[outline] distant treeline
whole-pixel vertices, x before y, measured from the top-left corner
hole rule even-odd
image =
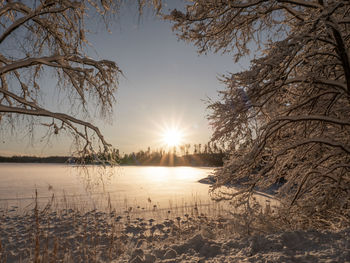
[[[46,157],[26,156],[18,156],[6,157],[0,156],[0,162],[19,163],[64,163],[68,162],[69,159],[70,161],[70,157],[64,156],[54,156]]]
[[[125,154],[124,156],[120,158],[119,163],[123,165],[149,165],[172,166],[223,166],[224,151],[219,147],[215,144],[208,143],[203,145],[201,144],[187,144],[177,147],[175,147],[167,151],[163,149],[151,150],[149,146],[146,151],[140,151],[136,153]]]
[[[132,165],[167,166],[222,166],[223,162],[222,161],[224,154],[218,153],[207,154],[203,153],[199,154],[193,154],[182,156],[178,156],[171,153],[166,153],[162,155],[153,154],[149,156],[137,153],[135,154],[125,154],[123,158],[119,159],[119,164],[124,165]],[[65,156],[35,157],[37,156],[20,156],[4,157],[0,156],[0,162],[2,163],[6,162],[7,163],[74,163],[73,159],[69,157]],[[88,164],[95,163],[86,159],[85,163]]]
[[[183,146],[166,151],[163,149],[151,150],[150,147],[145,151],[134,152],[129,154],[125,154],[122,158],[119,153],[119,150],[115,149],[108,160],[112,160],[122,165],[135,165],[170,166],[222,166],[223,162],[224,154],[223,150],[215,145],[209,143],[204,145],[204,147],[200,144],[194,144],[192,153],[190,153],[191,145],[187,144]],[[20,156],[4,157],[0,156],[0,162],[17,163],[75,163],[76,161],[73,157],[65,156],[35,157],[37,156]],[[86,156],[84,159],[79,161],[86,164],[99,164],[100,162],[96,161],[96,156]],[[104,156],[97,156],[97,159],[103,160]]]
[[[162,155],[155,154],[147,155],[148,154],[143,155],[138,153],[134,154],[126,154],[120,161],[120,165],[141,165],[164,166],[223,166],[223,161],[224,153],[211,153],[191,154],[182,156],[178,156],[172,153],[166,153]]]

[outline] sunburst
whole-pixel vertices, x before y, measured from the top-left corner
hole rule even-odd
[[[176,147],[180,145],[182,143],[183,137],[184,136],[182,131],[174,127],[173,128],[169,128],[165,130],[162,136],[162,141],[169,147]]]

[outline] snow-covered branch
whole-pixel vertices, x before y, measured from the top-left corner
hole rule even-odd
[[[214,188],[228,183],[243,184],[252,191],[256,185],[261,188],[269,188],[281,179],[285,183],[281,188],[278,196],[284,203],[292,205],[284,215],[295,214],[297,218],[304,214],[321,216],[332,222],[326,214],[330,211],[343,215],[347,210],[339,204],[338,199],[350,206],[350,173],[348,165],[350,161],[350,97],[349,93],[350,73],[350,29],[349,24],[350,2],[345,0],[309,0],[237,1],[226,5],[219,1],[194,0],[188,7],[186,13],[175,11],[168,17],[174,24],[174,29],[181,39],[193,42],[198,48],[198,52],[228,52],[237,60],[250,53],[253,41],[261,48],[256,58],[252,60],[250,69],[238,73],[228,74],[221,79],[226,88],[221,94],[220,100],[212,102],[208,107],[211,111],[210,122],[214,129],[213,140],[225,144],[229,156],[224,165],[216,174],[218,182]],[[350,223],[350,216],[344,216]]]
[[[302,121],[322,121],[335,124],[340,125],[350,126],[350,121],[344,120],[339,119],[327,116],[319,115],[307,115],[301,116],[303,115],[299,115],[297,116],[281,116],[276,118],[270,122],[270,123],[282,121],[289,121],[293,122]]]
[[[48,109],[44,102],[40,101],[41,95],[46,88],[42,83],[42,77],[45,73],[56,74],[52,80],[57,82],[55,86],[62,89],[67,95],[66,100],[67,104],[80,110],[80,116],[89,116],[87,103],[96,103],[95,111],[103,116],[111,112],[115,100],[114,96],[118,83],[118,78],[121,72],[115,62],[107,60],[96,60],[86,56],[86,29],[84,23],[87,13],[95,11],[104,16],[108,10],[112,12],[117,11],[110,9],[113,5],[120,5],[111,1],[88,1],[84,0],[74,1],[69,0],[59,1],[0,1],[0,45],[6,47],[0,51],[0,77],[1,81],[0,94],[0,122],[7,118],[11,119],[19,115],[51,118],[62,123],[61,129],[54,129],[54,135],[61,130],[70,131],[76,138],[80,137],[85,144],[81,153],[88,154],[98,146],[107,151],[111,146],[105,139],[99,129],[94,125],[80,117],[68,114],[69,109],[65,112],[55,112]],[[53,125],[48,125],[49,130]]]
[[[13,107],[2,105],[0,103],[0,112],[7,113],[13,113],[43,117],[51,117],[51,118],[59,120],[66,124],[71,128],[80,136],[84,139],[88,141],[88,137],[82,133],[75,127],[71,124],[73,123],[86,127],[94,131],[101,141],[105,147],[112,146],[106,142],[102,134],[98,128],[98,127],[91,124],[91,123],[80,120],[66,114],[59,113],[55,112],[51,112],[42,108],[35,106],[35,109],[29,109],[25,108]]]

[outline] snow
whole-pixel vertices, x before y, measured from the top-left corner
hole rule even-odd
[[[34,214],[21,215],[11,212],[2,212],[0,220],[0,259],[5,259],[5,262],[32,262],[35,255],[35,251],[39,251],[39,258],[44,262],[54,258],[61,262],[87,262],[93,260],[97,262],[187,262],[350,262],[350,229],[335,231],[298,230],[248,236],[235,232],[231,225],[231,221],[219,217],[214,218],[204,215],[181,215],[180,220],[167,218],[155,218],[147,219],[130,214],[121,216],[113,212],[109,213],[95,210],[84,213],[71,209],[57,212],[40,213],[37,219]],[[36,239],[39,243],[39,250],[35,249]]]

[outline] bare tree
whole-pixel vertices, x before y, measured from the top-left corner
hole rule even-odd
[[[96,60],[87,56],[85,52],[87,40],[85,39],[86,29],[84,25],[87,14],[89,8],[93,8],[104,17],[106,13],[112,6],[112,1],[72,1],[68,0],[58,1],[2,1],[0,3],[1,34],[0,39],[1,50],[0,57],[0,77],[1,81],[0,94],[0,120],[4,125],[6,119],[13,120],[15,116],[24,115],[39,117],[43,117],[50,122],[43,123],[49,128],[49,132],[56,134],[64,130],[71,132],[77,141],[84,141],[80,154],[90,154],[93,150],[93,136],[97,139],[104,151],[108,151],[110,147],[98,128],[89,122],[66,112],[55,112],[42,105],[40,98],[44,90],[47,90],[42,80],[43,76],[52,74],[57,81],[56,87],[67,92],[70,101],[67,105],[72,104],[76,106],[77,102],[81,106],[78,110],[82,112],[78,116],[85,116],[88,112],[88,102],[94,102],[102,117],[111,112],[115,100],[114,95],[117,88],[118,77],[121,72],[115,62],[104,60]],[[35,121],[31,117],[30,122]]]
[[[222,80],[226,86],[220,101],[212,102],[209,107],[212,111],[210,119],[214,129],[213,140],[225,144],[231,155],[222,168],[217,171],[217,187],[230,183],[239,183],[245,188],[234,195],[226,195],[219,191],[220,197],[228,199],[249,193],[256,189],[267,189],[283,178],[286,182],[277,192],[281,201],[280,212],[289,223],[306,225],[308,223],[326,225],[350,223],[350,49],[350,2],[343,0],[304,0],[212,1],[196,0],[187,7],[186,13],[175,10],[167,18],[173,21],[180,38],[195,43],[200,51],[231,52],[237,60],[248,54],[251,47],[261,47],[259,58],[252,60],[250,70],[224,76]]]
[[[124,1],[120,0],[64,0],[12,1],[0,0],[0,48],[0,116],[1,126],[14,125],[16,119],[24,120],[19,116],[30,116],[26,119],[32,127],[36,123],[47,126],[49,135],[56,134],[66,131],[74,136],[79,155],[94,154],[98,148],[103,153],[110,153],[111,146],[105,139],[97,126],[87,120],[91,113],[91,109],[101,117],[106,117],[111,113],[115,99],[114,95],[118,85],[118,81],[121,71],[115,62],[107,60],[99,60],[88,57],[87,52],[89,44],[86,38],[88,31],[85,22],[86,18],[97,20],[101,19],[107,26],[110,19],[118,10]],[[42,94],[48,90],[47,84],[44,84],[50,75],[50,84],[66,95],[64,106],[73,107],[64,112],[57,112],[43,103]],[[152,4],[157,10],[162,6],[159,0],[146,1],[148,0],[137,1],[140,13],[146,4]]]

